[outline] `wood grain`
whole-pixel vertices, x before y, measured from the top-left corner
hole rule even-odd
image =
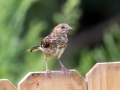
[[[86,79],[88,83],[88,90],[120,90],[120,62],[114,62],[116,63],[112,62],[107,63],[109,62],[105,63],[98,63],[87,73],[86,78]]]
[[[18,86],[18,90],[87,90],[87,84],[85,80],[79,75],[77,71],[73,70],[71,70],[66,74],[62,71],[52,71],[51,75],[49,76],[45,73],[47,72],[31,72],[26,75],[19,83]]]
[[[11,84],[12,83],[8,81],[10,80],[4,79],[0,79],[0,90],[18,90]]]

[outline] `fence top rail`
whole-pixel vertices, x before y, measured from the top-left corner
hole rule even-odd
[[[7,79],[0,79],[0,90],[17,90],[17,88]]]
[[[99,63],[95,64],[91,70],[86,74],[86,82],[87,80],[89,90],[120,90],[120,62],[108,62],[110,63],[106,62],[108,63]]]
[[[76,70],[72,70],[68,71],[67,73],[65,73],[62,71],[51,71],[51,73],[49,77],[46,72],[31,72],[26,75],[19,83],[18,86],[18,90],[40,90],[38,89],[45,90],[79,90],[79,89],[83,90],[87,90],[87,84],[85,80],[80,75]]]
[[[96,63],[88,72],[86,75],[87,76],[92,72],[94,72],[92,71],[96,69],[95,68],[100,66],[103,65],[107,65],[105,66],[110,65],[110,66],[113,65],[119,65],[120,63],[120,62],[99,62],[101,63]]]
[[[29,72],[18,84],[18,89],[16,89],[10,81],[6,79],[0,79],[0,90],[120,90],[120,62],[103,62],[101,63],[96,63],[93,67],[86,75],[86,80],[75,70],[69,70],[69,72],[67,73],[62,72],[64,71],[51,71],[51,73],[49,77],[45,71],[41,72]]]

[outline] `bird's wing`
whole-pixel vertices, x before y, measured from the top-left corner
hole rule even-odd
[[[46,36],[41,42],[41,47],[47,48],[54,44],[55,44],[56,39],[54,38],[50,35]]]
[[[50,46],[50,41],[49,40],[44,38],[41,42],[41,47],[46,48]]]

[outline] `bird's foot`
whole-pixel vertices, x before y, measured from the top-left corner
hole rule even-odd
[[[46,69],[47,74],[50,78],[50,74],[53,73],[48,69]]]
[[[63,66],[61,70],[64,71],[65,74],[67,75],[69,71],[69,70],[64,67]]]

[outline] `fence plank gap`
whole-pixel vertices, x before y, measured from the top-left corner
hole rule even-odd
[[[71,70],[66,74],[62,71],[52,71],[51,75],[49,76],[45,73],[47,72],[31,72],[26,75],[18,84],[18,90],[87,90],[87,84],[86,82],[79,73],[75,70]]]
[[[88,83],[88,90],[120,90],[120,62],[108,62],[110,63],[106,62],[108,63],[97,63],[86,75],[86,79]]]
[[[0,90],[18,90],[16,88],[9,80],[5,79],[0,79]]]

